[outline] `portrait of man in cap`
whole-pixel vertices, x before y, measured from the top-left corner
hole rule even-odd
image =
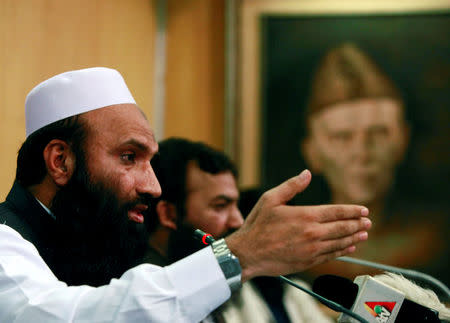
[[[335,203],[363,203],[370,206],[374,213],[373,239],[353,256],[406,268],[422,268],[427,271],[434,271],[447,253],[445,230],[440,229],[446,220],[443,215],[423,206],[419,206],[414,202],[401,200],[395,189],[396,173],[399,166],[404,160],[409,143],[410,131],[406,115],[406,106],[398,88],[370,57],[354,44],[345,43],[328,51],[321,60],[312,79],[310,95],[306,109],[307,133],[301,144],[301,150],[306,162],[315,174],[323,176],[329,189],[329,202]],[[338,262],[313,269],[319,273],[335,273],[352,278],[369,269]],[[441,270],[434,273],[445,280],[445,267],[442,263]]]
[[[445,37],[442,30],[448,23],[448,15],[423,15],[405,16],[331,16],[314,18],[302,16],[265,16],[262,23],[262,76],[261,185],[266,187],[278,181],[300,165],[311,168],[314,180],[309,188],[295,203],[308,204],[363,200],[374,209],[374,238],[358,256],[372,260],[418,269],[449,283],[448,250],[448,199],[441,193],[449,191],[448,182],[441,177],[449,172],[448,156],[442,155],[442,149],[448,150],[448,127],[443,124],[449,117],[447,107],[450,103],[450,77],[448,66],[449,50],[442,42]],[[338,267],[352,277],[356,274],[352,265],[332,263]],[[406,41],[412,32],[417,38],[413,41]],[[408,24],[412,30],[403,28],[408,21],[418,23]],[[419,27],[420,22],[426,23],[427,28]]]

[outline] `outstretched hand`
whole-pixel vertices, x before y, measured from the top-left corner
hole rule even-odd
[[[275,276],[303,271],[311,267],[335,258],[354,252],[357,243],[366,240],[371,223],[367,217],[369,212],[366,207],[353,205],[289,206],[285,204],[299,193],[306,189],[311,180],[311,173],[306,169],[300,175],[293,177],[276,187],[264,193],[252,210],[241,228],[225,239],[230,250],[239,258],[242,269],[242,282],[257,276]]]

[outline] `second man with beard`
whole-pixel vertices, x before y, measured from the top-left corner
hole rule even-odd
[[[146,261],[162,266],[166,266],[187,256],[204,247],[203,243],[193,238],[193,231],[198,228],[210,234],[216,239],[223,238],[241,226],[244,220],[238,207],[239,193],[237,185],[237,170],[232,161],[224,154],[200,142],[194,142],[180,138],[170,138],[159,143],[159,154],[152,159],[153,168],[162,188],[162,196],[154,200],[144,221],[150,233],[150,247],[146,255]],[[288,285],[282,285],[275,278],[266,277],[276,294],[277,302],[266,300],[253,284],[245,284],[239,293],[234,294],[232,298],[213,313],[204,322],[290,322],[331,322],[319,309],[312,298],[300,291]]]

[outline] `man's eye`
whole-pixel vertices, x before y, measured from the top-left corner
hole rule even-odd
[[[228,205],[228,203],[216,203],[218,204],[214,204],[213,207],[214,209],[219,210],[226,208]]]
[[[373,127],[373,128],[369,130],[369,135],[374,138],[378,139],[382,139],[388,136],[389,134],[389,130],[387,127],[379,126],[377,127]]]
[[[125,153],[120,156],[120,159],[125,162],[134,162],[136,157],[136,154],[134,153]]]
[[[330,136],[331,140],[335,142],[347,142],[352,138],[352,134],[349,132],[336,132]]]

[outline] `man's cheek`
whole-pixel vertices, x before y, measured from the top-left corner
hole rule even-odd
[[[317,146],[318,157],[323,163],[332,164],[337,164],[335,165],[346,163],[350,158],[350,154],[348,149],[343,149],[327,140],[319,140]]]
[[[112,183],[113,189],[116,193],[120,200],[125,201],[129,201],[136,198],[132,196],[133,192],[135,192],[134,181],[133,177],[128,175],[118,174],[113,180],[112,178]]]
[[[218,212],[214,210],[210,210],[207,212],[203,213],[203,215],[201,221],[204,226],[208,228],[208,233],[212,234],[216,239],[220,237],[225,233],[224,231],[226,220],[226,216],[224,216],[223,212]]]
[[[382,147],[378,147],[375,151],[376,160],[381,167],[386,168],[390,168],[394,167],[397,162],[396,160],[397,156],[397,152],[394,146],[395,145],[388,144]]]
[[[346,172],[346,164],[348,167],[348,163],[345,162],[346,158],[344,153],[341,154],[341,156],[332,155],[323,153],[319,157],[320,162],[322,166],[323,172],[323,173],[327,173],[329,174],[334,178],[338,177],[339,178],[345,176]]]
[[[323,144],[319,144],[314,147],[315,153],[313,156],[315,159],[316,164],[318,168],[317,170],[320,174],[325,175],[328,171],[329,166],[328,166],[332,160],[332,157],[329,152]]]

